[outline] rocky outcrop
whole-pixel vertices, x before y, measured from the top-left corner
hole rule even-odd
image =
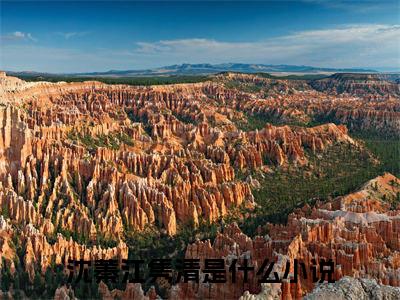
[[[141,285],[137,283],[133,284],[134,283],[128,283],[124,291],[119,290],[115,289],[109,292],[107,285],[100,281],[99,288],[99,294],[102,300],[122,299],[121,300],[127,299],[136,300],[150,300],[161,299],[156,293],[154,287],[151,287],[147,293],[145,294],[142,289]]]
[[[373,279],[359,279],[346,276],[334,283],[317,286],[311,293],[307,295],[304,299],[308,300],[321,299],[366,299],[383,299],[394,300],[400,298],[400,288],[393,287],[379,284]]]
[[[68,288],[65,286],[58,287],[55,292],[54,299],[55,300],[73,300],[77,299],[74,295],[74,293],[72,289]]]

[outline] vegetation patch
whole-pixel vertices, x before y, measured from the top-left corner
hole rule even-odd
[[[95,136],[90,136],[92,135],[78,133],[72,130],[67,136],[70,140],[81,143],[89,152],[95,152],[98,148],[103,147],[108,148],[114,150],[118,150],[123,143],[129,146],[133,146],[134,144],[133,139],[123,132],[120,132],[106,135],[102,134]]]
[[[137,86],[163,85],[166,84],[191,83],[203,82],[211,79],[207,76],[197,75],[157,76],[151,76],[147,77],[143,76],[139,77],[103,77],[89,76],[85,77],[81,76],[55,75],[46,75],[34,76],[36,75],[29,76],[25,75],[23,76],[16,76],[19,78],[26,81],[36,82],[39,81],[58,82],[62,81],[69,82],[97,81],[102,82],[108,84],[121,84]]]
[[[302,167],[290,165],[286,168],[274,168],[272,173],[256,173],[252,174],[261,184],[261,188],[253,190],[253,194],[258,205],[254,211],[246,213],[252,215],[244,220],[242,218],[231,218],[231,221],[236,221],[245,233],[253,237],[257,227],[264,225],[268,222],[273,223],[286,223],[288,215],[296,208],[302,207],[306,204],[312,205],[318,200],[325,201],[337,196],[344,195],[356,190],[360,187],[367,181],[377,176],[382,175],[383,171],[382,164],[373,161],[369,153],[361,148],[351,147],[338,144],[331,147],[319,157],[310,153],[308,155],[309,163]]]
[[[231,80],[224,82],[224,84],[227,89],[236,89],[243,92],[250,93],[257,93],[261,91],[262,89],[262,84],[252,83],[247,83],[236,80]]]

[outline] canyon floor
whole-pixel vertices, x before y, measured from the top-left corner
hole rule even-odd
[[[265,74],[228,73],[185,79],[183,83],[142,85],[99,81],[69,82],[27,81],[1,73],[0,79],[0,238],[2,298],[89,299],[300,299],[398,299],[400,294],[400,86],[398,79],[372,74],[336,74],[319,79],[279,78]],[[310,270],[314,259],[333,260],[336,266],[334,274],[335,283],[315,283],[310,276],[293,283],[286,279],[279,283],[259,283],[253,273],[244,284],[241,272],[236,282],[203,284],[146,280],[142,283],[111,282],[68,284],[68,259],[93,261],[116,259],[119,265],[126,259],[142,259],[146,262],[155,259],[226,259],[224,269],[229,273],[228,261],[248,259],[257,270],[266,258],[275,262],[273,271],[284,273],[286,263],[298,259]]]

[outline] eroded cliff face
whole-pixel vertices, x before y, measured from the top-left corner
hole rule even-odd
[[[323,79],[312,81],[311,86],[320,91],[335,93],[340,94],[345,93],[355,95],[367,96],[375,94],[380,95],[385,95],[400,96],[400,85],[394,81],[390,81],[388,76],[377,74],[373,74],[339,73]]]
[[[293,260],[297,259],[305,263],[306,270],[310,270],[313,264],[312,259],[333,259],[335,266],[334,280],[338,280],[344,276],[359,278],[373,278],[380,284],[400,287],[399,263],[400,235],[400,207],[390,209],[390,201],[395,200],[400,190],[400,180],[388,173],[367,183],[361,190],[343,197],[339,197],[327,203],[319,203],[314,207],[306,206],[290,214],[287,226],[268,224],[263,228],[259,228],[260,234],[266,228],[269,234],[252,239],[247,236],[234,224],[230,225],[221,233],[217,237],[213,243],[209,241],[199,241],[187,247],[186,258],[224,258],[228,261],[234,259],[240,261],[245,258],[249,259],[256,270],[261,266],[265,258],[275,262],[274,269],[281,277],[285,270],[287,260],[291,262],[290,275],[294,272]],[[242,299],[253,299],[249,294],[259,294],[259,299],[285,299],[300,298],[313,289],[315,285],[312,281],[312,276],[299,276],[300,282],[295,284],[285,280],[281,283],[259,285],[255,272],[249,274],[249,283],[243,283],[242,273],[238,274],[238,283],[214,284],[203,284],[181,283],[171,290],[172,297],[187,299],[238,299],[243,294]],[[228,275],[229,268],[228,264],[226,269]]]
[[[229,74],[225,76],[220,76],[219,80],[228,84],[234,83],[242,90],[247,91],[247,101],[239,101],[235,103],[240,110],[251,115],[259,115],[270,118],[281,123],[291,123],[305,125],[315,123],[324,123],[331,122],[344,124],[350,129],[375,132],[399,136],[400,128],[400,84],[384,80],[376,75],[359,74],[360,78],[355,74],[337,74],[328,78],[314,81],[308,83],[298,80],[279,80],[259,77],[254,75],[242,74]]]

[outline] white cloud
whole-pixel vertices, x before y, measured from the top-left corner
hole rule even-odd
[[[9,33],[0,37],[3,40],[12,40],[17,41],[19,40],[32,41],[36,42],[37,40],[37,39],[33,37],[31,33],[27,33],[19,31],[14,31],[16,32]]]
[[[17,31],[13,33],[12,36],[16,38],[24,38],[25,36],[25,34],[21,32]]]
[[[79,32],[57,32],[56,34],[61,36],[68,40],[68,39],[78,37],[83,37],[90,33],[88,32],[90,31],[83,31]]]

